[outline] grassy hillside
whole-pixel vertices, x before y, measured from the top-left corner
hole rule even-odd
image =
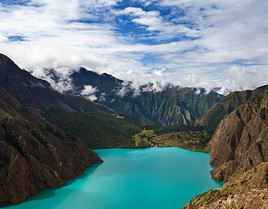
[[[153,129],[145,129],[139,133],[135,134],[132,138],[135,143],[135,146],[138,147],[181,147],[189,150],[206,152],[208,151],[207,147],[207,143],[209,140],[211,136],[205,131],[182,131],[163,134],[157,135],[154,131]]]
[[[48,120],[55,124],[64,130],[68,133],[72,135],[77,136],[83,140],[90,148],[97,148],[120,147],[133,147],[134,145],[133,141],[131,140],[131,136],[136,133],[142,130],[141,126],[134,122],[124,118],[120,117],[116,114],[105,113],[101,112],[68,112],[57,110],[51,110],[47,116]]]

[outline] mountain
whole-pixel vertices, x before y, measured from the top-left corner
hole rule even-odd
[[[88,70],[84,68],[80,68],[79,71],[75,72],[70,75],[70,77],[75,88],[78,92],[79,92],[83,91],[84,85],[90,85],[98,88],[98,95],[102,94],[100,93],[105,93],[106,95],[110,95],[115,93],[117,92],[113,92],[121,89],[123,85],[124,81],[123,81],[112,76],[106,73],[101,74],[101,75],[97,73],[92,71],[88,71]]]
[[[96,104],[80,97],[65,95],[60,94],[51,87],[49,83],[33,76],[28,72],[19,68],[13,61],[4,55],[0,54],[0,166],[0,205],[12,204],[20,202],[37,193],[40,189],[48,187],[54,187],[63,185],[64,180],[73,178],[77,176],[87,167],[92,164],[101,162],[101,159],[87,147],[128,147],[135,146],[130,137],[142,129],[134,122],[121,117],[115,112],[99,104]]]
[[[235,92],[226,97],[223,101],[218,103],[208,112],[210,116],[216,114],[217,106],[222,108],[221,111],[223,119],[219,124],[210,142],[211,163],[216,168],[211,172],[214,179],[225,181],[225,185],[218,189],[212,190],[197,196],[182,209],[202,209],[209,208],[213,209],[224,208],[241,208],[245,209],[260,208],[266,208],[268,204],[268,86],[264,86],[251,91]],[[219,118],[215,118],[218,124]],[[207,120],[211,123],[213,119]],[[231,111],[232,107],[235,110]]]
[[[219,189],[210,191],[199,196],[186,206],[186,208],[223,208],[227,205],[242,208],[259,208],[267,201],[268,145],[268,86],[264,86],[252,91],[234,92],[224,98],[215,91],[207,92],[201,88],[182,88],[169,85],[164,87],[148,84],[133,89],[131,82],[125,82],[107,74],[99,74],[82,69],[70,76],[74,88],[70,91],[62,94],[54,90],[48,82],[33,76],[28,72],[19,68],[14,62],[0,53],[0,205],[19,202],[35,194],[42,188],[58,186],[63,184],[64,180],[72,178],[80,174],[88,166],[102,161],[88,148],[123,147],[135,147],[132,136],[137,144],[149,143],[165,146],[167,141],[176,139],[176,146],[189,145],[188,138],[198,149],[200,136],[204,138],[202,142],[202,148],[207,141],[208,136],[206,132],[195,132],[175,133],[169,134],[165,132],[159,136],[153,136],[154,132],[146,130],[142,131],[140,123],[157,127],[175,125],[191,127],[195,124],[201,124],[212,132],[216,129],[209,143],[211,155],[211,162],[216,168],[211,172],[214,179],[226,181],[226,185]],[[54,72],[50,71],[56,82],[58,78]],[[180,142],[182,137],[187,138],[187,142]],[[95,104],[89,100],[97,99]]]
[[[169,86],[158,92],[151,91],[143,92],[139,95],[135,97],[128,95],[118,99],[114,99],[113,102],[107,103],[106,101],[104,104],[114,109],[121,114],[134,118],[144,124],[169,126],[176,125],[184,125],[189,126],[194,124],[194,121],[210,108],[212,106],[221,99],[221,96],[214,92],[206,94],[202,88],[201,93],[198,94],[198,90],[193,88],[181,88]]]
[[[211,190],[203,194],[199,195],[183,208],[184,209],[224,209],[228,208],[232,209],[236,208],[251,209],[262,209],[267,208],[268,202],[268,162],[263,162],[256,167],[250,170],[235,178],[233,178],[222,187],[218,189]]]
[[[216,129],[218,125],[224,117],[225,117],[230,113],[236,109],[239,105],[248,101],[258,95],[264,93],[266,87],[264,86],[265,87],[261,87],[254,90],[239,91],[233,92],[228,95],[221,101],[217,103],[211,108],[206,112],[198,119],[196,124],[204,127],[208,130],[213,133]]]
[[[121,115],[131,118],[138,121],[144,125],[163,125],[167,126],[176,125],[193,125],[197,119],[216,103],[222,100],[223,96],[215,92],[216,91],[207,92],[202,88],[183,88],[176,86],[169,85],[162,87],[159,85],[150,83],[134,88],[132,87],[132,83],[123,81],[107,74],[98,74],[94,72],[86,70],[85,68],[80,68],[80,70],[73,72],[70,76],[73,88],[68,94],[75,95],[81,95],[87,98],[93,95],[97,102],[106,106],[114,110]],[[56,82],[58,82],[54,75],[53,77],[50,70],[48,76]],[[85,89],[90,85],[91,93],[86,94]]]
[[[82,141],[76,138],[70,136],[44,119],[34,110],[21,105],[14,97],[1,88],[0,91],[0,186],[0,206],[8,204],[12,204],[20,202],[30,197],[38,192],[42,188],[59,186],[63,185],[64,180],[73,178],[77,176],[87,167],[92,164],[101,162],[101,160],[94,152],[90,151]],[[2,67],[2,58],[0,64]]]
[[[21,70],[14,62],[4,55],[0,55],[1,64],[0,67],[0,87],[2,88],[14,97],[20,103],[25,106],[33,108],[49,121],[69,134],[81,138],[90,148],[105,147],[131,147],[133,144],[131,137],[134,133],[139,132],[141,128],[138,124],[131,120],[121,117],[114,111],[102,105],[91,102],[90,101],[78,96],[63,95],[53,89],[48,82],[38,79],[25,70]]]
[[[242,104],[221,121],[210,142],[211,156],[211,163],[218,167],[211,173],[215,179],[227,181],[231,176],[242,173],[258,165],[259,163],[268,161],[268,85],[251,92],[253,95],[249,101]]]

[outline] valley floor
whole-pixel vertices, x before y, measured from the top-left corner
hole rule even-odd
[[[179,147],[193,151],[208,152],[207,143],[210,137],[211,136],[204,131],[181,131],[169,133],[162,134],[156,135],[153,129],[151,129],[147,130],[145,129],[139,133],[134,135],[132,138],[137,148],[148,147]]]

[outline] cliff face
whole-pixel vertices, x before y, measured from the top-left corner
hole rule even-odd
[[[205,193],[198,196],[182,209],[232,209],[236,208],[251,209],[263,209],[268,207],[268,163],[266,162],[260,164],[256,167],[235,178],[233,178],[221,188],[209,191]]]
[[[211,172],[214,179],[226,181],[225,185],[221,188],[207,192],[198,196],[191,201],[184,209],[227,209],[225,208],[262,209],[268,207],[268,86],[264,86],[253,91],[247,92],[247,100],[243,102],[233,111],[221,121],[210,142],[211,156],[211,163],[217,167]]]
[[[268,161],[268,86],[262,94],[257,95],[248,102],[241,105],[224,119],[219,125],[210,142],[211,154],[211,163],[218,167],[211,173],[215,179],[227,181],[233,174],[240,174],[250,169],[264,161]]]
[[[216,129],[220,122],[233,111],[242,104],[248,101],[257,96],[262,94],[266,91],[267,87],[268,86],[264,86],[254,90],[250,90],[233,92],[231,93],[227,96],[221,101],[217,103],[200,117],[200,118],[197,119],[196,124],[197,124],[204,127],[209,131],[213,133]]]
[[[2,89],[0,91],[0,205],[12,204],[20,202],[37,193],[41,188],[50,187],[63,186],[64,180],[76,177],[87,167],[93,163],[101,162],[98,156],[87,148],[86,145],[77,139],[68,135],[42,118],[39,114],[32,109],[23,107],[18,101]]]
[[[204,89],[199,93],[197,89],[193,88],[188,88],[168,87],[158,92],[143,92],[138,96],[132,97],[134,96],[115,97],[114,102],[111,103],[107,102],[103,103],[110,107],[123,115],[126,115],[130,117],[134,118],[144,124],[158,124],[166,126],[171,125],[193,125],[196,119],[206,112],[209,108],[222,99],[222,96],[214,92],[206,93]]]

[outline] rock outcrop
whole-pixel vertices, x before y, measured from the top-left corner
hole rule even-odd
[[[241,105],[225,118],[219,125],[210,142],[211,156],[211,163],[217,167],[212,173],[213,177],[218,180],[222,180],[227,181],[233,175],[242,173],[256,166],[262,162],[268,161],[268,85],[263,93],[256,95],[249,101]]]
[[[209,191],[198,196],[183,208],[186,209],[231,209],[235,208],[252,209],[263,209],[268,208],[268,86],[264,86],[252,91],[247,91],[247,99],[243,102],[233,111],[222,120],[218,126],[209,144],[211,153],[211,163],[217,167],[211,172],[214,179],[226,181],[225,185],[221,188]],[[232,103],[237,105],[238,103]],[[224,114],[228,113],[224,111]]]
[[[250,90],[240,91],[233,92],[228,95],[221,101],[217,103],[200,117],[196,120],[196,124],[202,126],[206,129],[212,133],[215,131],[221,121],[242,104],[248,101],[257,96],[262,94],[266,91],[267,87],[268,86],[263,86],[254,90]]]
[[[268,208],[268,163],[266,162],[260,164],[256,167],[246,172],[239,176],[232,177],[229,182],[225,184],[222,188],[212,190],[198,196],[182,209],[233,209],[237,208],[242,209],[264,209]]]

